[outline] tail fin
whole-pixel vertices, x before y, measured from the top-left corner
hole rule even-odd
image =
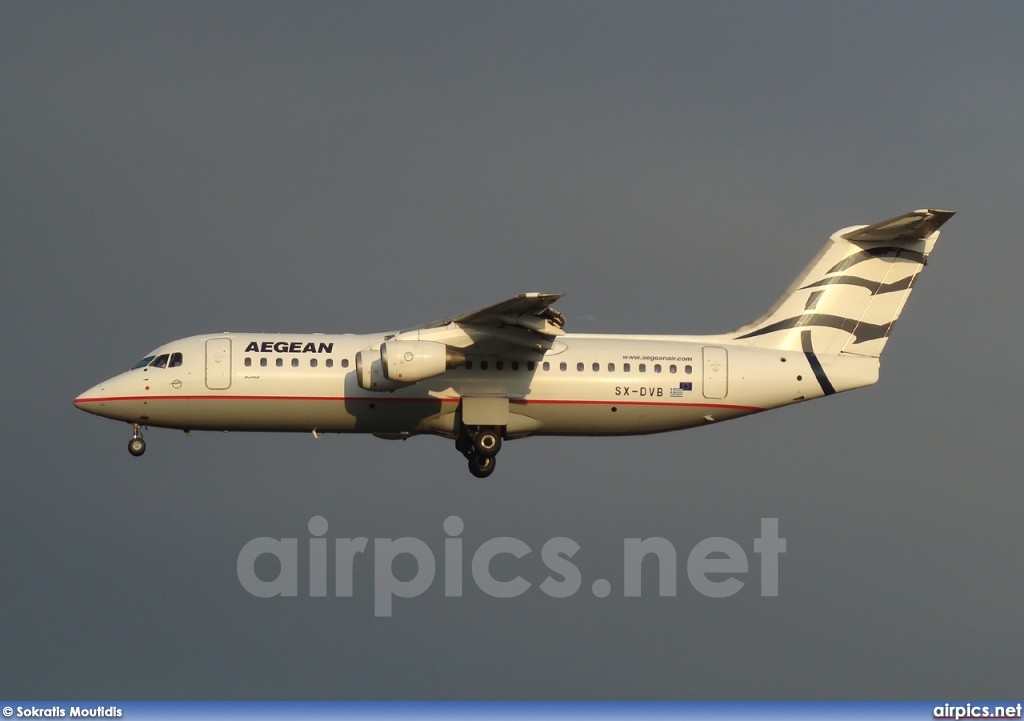
[[[786,292],[767,313],[757,320],[728,334],[736,340],[745,339],[755,346],[830,354],[840,353],[879,358],[890,333],[939,235],[939,227],[954,215],[952,211],[924,209],[914,211],[870,226],[854,226],[838,230]]]

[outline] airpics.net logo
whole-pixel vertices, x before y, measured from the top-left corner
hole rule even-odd
[[[438,575],[437,557],[429,544],[415,537],[379,538],[334,538],[333,595],[341,599],[355,595],[354,571],[360,557],[367,555],[372,544],[374,616],[391,617],[394,598],[411,599],[426,593]],[[299,596],[300,539],[260,537],[246,543],[237,557],[237,577],[245,590],[258,598]],[[709,598],[725,598],[739,593],[747,583],[739,577],[749,572],[748,556],[742,545],[726,537],[709,537],[694,545],[686,558],[685,571],[692,589]],[[677,553],[674,545],[664,537],[624,538],[622,547],[623,597],[642,597],[644,558],[654,556],[657,566],[648,565],[648,571],[657,570],[659,597],[677,596]],[[534,586],[520,575],[501,581],[492,574],[492,560],[505,554],[525,564],[534,549],[515,537],[498,537],[485,541],[472,552],[469,565],[472,581],[481,592],[494,598],[509,599],[526,593]],[[583,587],[582,573],[572,559],[582,547],[569,537],[553,537],[540,547],[540,559],[549,574],[538,585],[540,591],[551,598],[569,598]],[[760,557],[760,596],[779,596],[779,555],[786,552],[786,538],[779,538],[778,518],[761,518],[760,536],[753,539],[753,552]],[[454,514],[444,521],[442,571],[445,597],[463,596],[466,550],[461,536],[466,524]],[[328,539],[329,522],[322,516],[313,516],[308,523],[308,563],[309,597],[327,597],[329,584]],[[263,579],[256,572],[257,562],[264,556],[276,557],[279,569],[275,578]],[[613,591],[611,582],[600,577],[589,585],[594,597],[605,598]],[[402,579],[394,572],[396,560],[402,567],[415,566],[412,578]]]

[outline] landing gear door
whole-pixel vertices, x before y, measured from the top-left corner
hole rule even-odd
[[[726,397],[728,389],[728,364],[727,349],[719,347],[703,347],[703,395],[709,399],[722,399]]]
[[[214,390],[228,389],[231,384],[231,338],[213,338],[206,341],[206,384],[209,389]]]

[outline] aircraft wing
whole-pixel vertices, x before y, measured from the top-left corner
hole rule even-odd
[[[524,293],[492,305],[403,332],[395,336],[396,340],[415,339],[443,342],[448,345],[483,353],[500,353],[525,349],[542,353],[550,348],[555,338],[564,334],[565,316],[551,306],[562,296],[558,294],[531,292]]]
[[[426,328],[442,327],[451,323],[489,325],[494,324],[520,326],[544,335],[556,336],[565,333],[561,329],[565,323],[565,317],[550,306],[563,295],[533,292],[521,294],[507,300],[451,318],[429,324]]]

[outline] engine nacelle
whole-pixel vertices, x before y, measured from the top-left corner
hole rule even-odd
[[[379,350],[366,349],[358,352],[355,359],[357,381],[360,387],[366,390],[380,392],[391,391],[404,387],[409,384],[390,381],[384,376],[381,358],[381,354]]]
[[[403,383],[413,383],[441,375],[448,370],[459,366],[465,363],[465,354],[442,343],[427,341],[391,341],[384,342],[380,347],[381,365],[384,377],[392,382]]]

